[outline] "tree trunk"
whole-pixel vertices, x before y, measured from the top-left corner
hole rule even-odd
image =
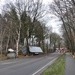
[[[3,52],[2,47],[3,43],[2,45],[3,40],[3,36],[0,36],[1,37],[0,40],[0,49],[1,55],[1,59],[2,61]]]
[[[58,43],[58,47],[60,51],[61,43]]]
[[[8,36],[8,38],[6,46],[6,54],[7,56],[8,47],[10,36]]]
[[[34,46],[34,38],[32,36],[32,46]]]
[[[26,39],[26,46],[27,50],[27,54],[28,56],[30,52],[29,49],[28,37]]]
[[[42,40],[42,44],[43,52],[45,52],[44,44],[44,40]]]
[[[38,44],[39,48],[41,46],[40,41],[39,39]]]
[[[74,50],[72,50],[72,55],[74,55]]]
[[[18,58],[19,47],[19,43],[20,37],[20,30],[18,34],[18,39],[16,41],[16,54]]]
[[[17,36],[18,37],[16,41],[16,52],[18,58],[18,51],[19,53],[18,49],[19,51],[19,46],[20,36],[21,24],[21,19],[19,25],[19,31],[18,29],[17,33],[18,31]]]
[[[19,50],[18,52],[19,48],[19,42],[20,41],[16,40],[16,55],[18,58],[18,54]]]
[[[1,45],[1,49],[0,47],[1,53],[1,59],[2,61],[3,54],[2,47],[2,43]]]
[[[56,47],[55,42],[54,44],[54,53],[56,49]]]
[[[26,38],[24,38],[24,46],[26,46]]]

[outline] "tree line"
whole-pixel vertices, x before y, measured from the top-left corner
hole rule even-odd
[[[12,48],[12,49],[16,50],[17,55],[18,57],[19,50],[21,45],[24,46],[28,47],[27,48],[27,52],[29,55],[29,45],[30,45],[29,41],[32,39],[31,43],[33,44],[31,45],[36,45],[35,44],[38,46],[42,47],[43,51],[45,51],[45,44],[44,42],[46,38],[50,38],[50,40],[51,44],[49,45],[54,45],[54,49],[55,49],[55,45],[58,38],[59,38],[61,37],[57,35],[59,34],[53,33],[49,34],[49,30],[50,31],[46,25],[42,20],[41,22],[41,18],[44,17],[44,16],[46,12],[44,8],[44,6],[42,2],[42,0],[23,0],[19,1],[21,0],[17,0],[14,2],[9,2],[9,3],[4,5],[4,7],[2,11],[2,14],[0,14],[0,48],[1,56],[3,53],[7,54],[8,48]],[[36,43],[34,44],[34,40],[36,39]]]
[[[72,53],[74,56],[75,48],[75,1],[73,0],[55,0],[52,2],[54,3],[49,6],[49,7],[51,11],[51,13],[52,11],[54,15],[57,16],[62,23],[62,30],[65,43],[65,45]]]

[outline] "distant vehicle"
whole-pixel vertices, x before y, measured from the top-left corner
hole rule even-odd
[[[37,54],[43,53],[43,52],[41,48],[36,46],[29,46],[29,50],[31,54],[32,54],[39,55]],[[27,54],[27,50],[25,46],[22,50],[22,52],[25,56]]]
[[[30,52],[36,54],[43,53],[42,49],[39,47],[34,46],[30,46],[29,48]]]

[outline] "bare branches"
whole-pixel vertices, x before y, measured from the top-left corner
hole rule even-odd
[[[63,24],[62,25],[63,30],[65,30],[62,32],[67,34],[63,34],[67,37],[67,39],[65,38],[67,40],[68,39],[67,43],[68,42],[70,45],[71,50],[72,49],[73,54],[74,54],[73,50],[74,52],[74,48],[75,44],[74,46],[75,42],[75,37],[74,39],[75,35],[75,1],[73,0],[54,0],[54,3],[52,7],[53,12],[58,16],[61,20]],[[55,11],[56,12],[54,12],[54,11]]]

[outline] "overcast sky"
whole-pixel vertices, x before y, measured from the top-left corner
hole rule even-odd
[[[47,26],[52,26],[53,30],[53,32],[55,32],[61,35],[61,31],[60,26],[61,28],[61,22],[58,21],[59,19],[53,15],[54,18],[50,18],[52,17],[52,14],[47,14],[46,17],[47,22]],[[42,0],[45,2],[43,3],[47,5],[53,2],[53,0]]]
[[[47,21],[47,26],[52,26],[53,30],[53,32],[55,32],[61,34],[60,31],[60,25],[61,23],[57,21],[59,19],[57,18],[56,17],[51,19],[51,14],[47,14],[45,17],[46,23]],[[5,3],[5,1],[7,1],[8,3],[9,0],[0,0],[0,13],[1,11],[2,5],[6,4]],[[50,4],[50,2],[51,4],[53,0],[43,0],[43,3],[46,5]]]

